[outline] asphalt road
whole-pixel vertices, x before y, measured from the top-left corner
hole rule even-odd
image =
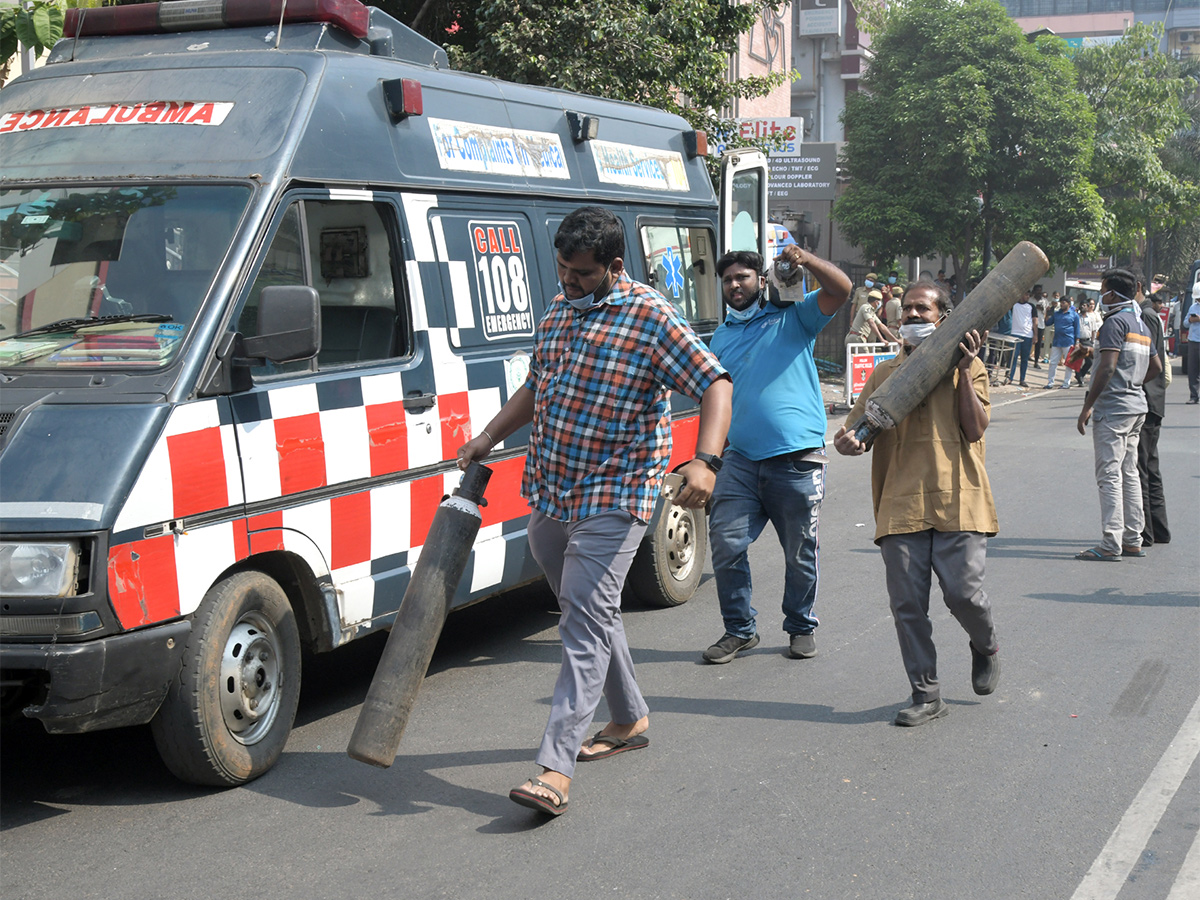
[[[567,815],[550,821],[509,802],[506,791],[531,774],[558,662],[553,602],[543,588],[511,594],[454,615],[449,622],[394,766],[384,771],[350,760],[344,751],[383,644],[375,638],[311,661],[294,736],[274,770],[243,788],[215,792],[181,785],[165,772],[146,729],[57,738],[23,725],[5,727],[0,745],[0,897],[11,898],[371,897],[376,898],[845,898],[948,900],[981,897],[1069,900],[1194,900],[1200,896],[1200,594],[1200,409],[1184,405],[1187,385],[1175,380],[1160,441],[1174,541],[1142,559],[1107,565],[1076,562],[1072,554],[1096,542],[1099,518],[1090,441],[1074,431],[1081,391],[996,392],[987,458],[1002,530],[989,544],[987,583],[1001,635],[1002,680],[994,696],[973,695],[966,637],[935,596],[935,633],[950,716],[911,730],[890,724],[908,694],[874,545],[867,459],[834,458],[822,517],[819,657],[788,660],[779,609],[780,552],[769,530],[752,551],[763,643],[728,666],[704,665],[699,652],[722,632],[712,580],[681,609],[628,609],[625,618],[639,677],[652,708],[650,749],[579,767]]]

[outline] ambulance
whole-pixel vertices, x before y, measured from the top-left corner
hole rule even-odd
[[[481,429],[526,377],[535,327],[557,293],[552,237],[565,214],[586,203],[611,208],[626,226],[626,268],[673,300],[700,334],[711,334],[724,312],[713,263],[731,241],[733,216],[758,222],[757,247],[766,247],[766,165],[761,153],[728,153],[719,197],[705,168],[706,136],[664,111],[452,71],[441,48],[358,0],[188,1],[69,10],[64,34],[45,66],[6,85],[0,96],[0,679],[4,715],[37,719],[52,734],[148,724],[168,769],[193,784],[237,785],[263,774],[280,758],[301,691],[301,651],[326,652],[391,625],[439,501],[459,483],[455,450]],[[454,604],[467,605],[540,578],[525,538],[528,510],[519,494],[528,430],[495,447],[481,529]],[[628,583],[643,602],[669,606],[686,601],[699,583],[706,547],[704,514],[661,504]],[[672,464],[689,459],[698,429],[695,403],[675,396]]]

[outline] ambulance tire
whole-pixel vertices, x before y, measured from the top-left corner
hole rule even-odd
[[[687,602],[693,596],[701,581],[707,554],[707,532],[705,512],[670,504],[663,508],[653,528],[646,533],[627,577],[627,586],[642,604],[658,607],[675,607]]]
[[[295,614],[283,589],[272,579],[257,571],[241,571],[228,576],[211,587],[194,616],[193,627],[183,654],[181,670],[150,726],[159,752],[170,771],[183,781],[199,785],[228,786],[244,784],[267,772],[277,761],[290,734],[300,695],[301,648]]]

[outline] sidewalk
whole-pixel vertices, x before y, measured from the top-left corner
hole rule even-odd
[[[1061,365],[1056,371],[1054,389],[1044,389],[1048,374],[1048,364],[1044,363],[1036,370],[1031,364],[1027,370],[1026,377],[1027,388],[1022,388],[1015,382],[1008,384],[994,383],[989,387],[992,405],[1014,402],[1035,395],[1048,395],[1061,391],[1062,373]],[[823,399],[829,419],[840,419],[846,416],[851,408],[845,402],[845,375],[819,370]],[[1079,399],[1082,404],[1082,392],[1086,390],[1087,380],[1083,386],[1077,385],[1072,375],[1070,391],[1079,392]],[[998,380],[1003,381],[1003,376]]]

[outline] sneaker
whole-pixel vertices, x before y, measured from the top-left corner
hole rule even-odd
[[[969,643],[972,657],[972,684],[974,692],[979,695],[987,695],[993,692],[998,684],[1000,673],[1000,662],[998,651],[989,655],[981,653],[974,648],[973,644]]]
[[[1060,386],[1060,389],[1067,390],[1071,388],[1071,384],[1067,383],[1065,383]]]
[[[1020,388],[1024,389],[1028,389],[1029,385],[1025,382],[1024,383],[1023,381],[1019,383]]]
[[[707,661],[714,664],[724,664],[733,660],[739,653],[753,648],[759,644],[761,638],[756,634],[748,638],[742,638],[726,633],[722,638],[703,652],[703,658]]]
[[[895,725],[908,727],[919,726],[933,719],[946,716],[950,708],[938,697],[932,701],[923,703],[919,702],[913,704],[899,712],[894,721]]]
[[[798,633],[791,635],[790,639],[789,654],[791,658],[800,659],[806,659],[811,658],[817,655],[817,649],[815,641],[815,637],[813,633],[803,634]]]

